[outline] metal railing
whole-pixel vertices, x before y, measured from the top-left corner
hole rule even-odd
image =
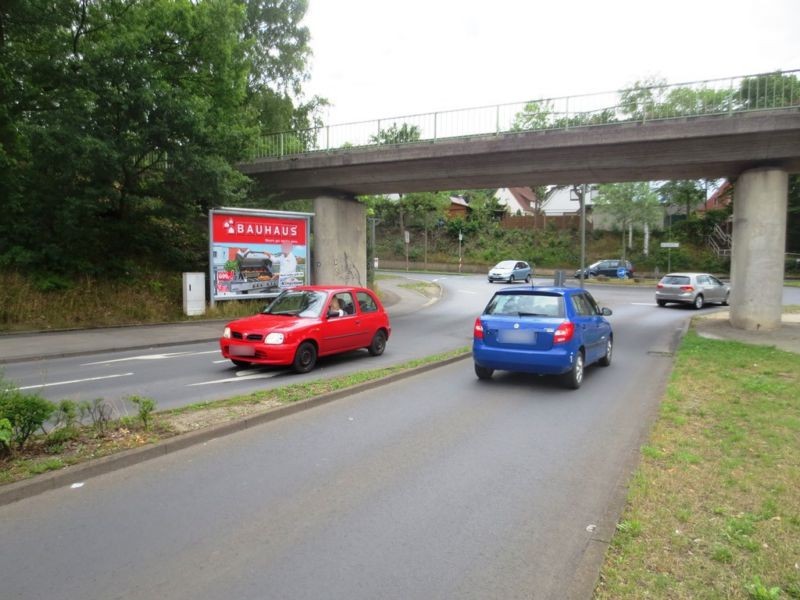
[[[565,129],[622,123],[656,121],[679,118],[720,115],[800,107],[800,70],[793,70],[677,84],[630,88],[625,90],[537,100],[404,116],[273,133],[260,137],[252,151],[252,158],[276,157],[391,144],[434,143],[438,141],[477,136],[488,136],[539,130]]]

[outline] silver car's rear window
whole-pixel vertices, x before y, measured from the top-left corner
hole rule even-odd
[[[666,276],[662,279],[661,283],[665,284],[674,285],[688,285],[690,282],[690,278],[687,276]]]

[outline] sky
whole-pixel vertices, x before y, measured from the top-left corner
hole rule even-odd
[[[323,111],[323,120],[329,125],[471,107],[618,90],[648,78],[664,79],[673,84],[800,68],[800,0],[670,0],[664,3],[647,0],[311,0],[304,22],[311,34],[310,80],[304,85],[306,99],[314,94],[327,98],[333,106]]]

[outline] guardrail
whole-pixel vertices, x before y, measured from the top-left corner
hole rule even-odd
[[[259,139],[252,150],[252,158],[276,157],[391,144],[434,143],[441,140],[541,130],[564,129],[631,122],[643,122],[699,116],[730,115],[739,113],[800,107],[800,69],[676,84],[653,85],[608,92],[536,100],[412,115],[273,133]]]

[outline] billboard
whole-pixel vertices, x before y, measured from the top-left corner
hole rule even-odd
[[[284,289],[310,284],[310,220],[313,214],[249,209],[223,208],[209,211],[209,253],[211,297],[212,301],[274,297]]]

